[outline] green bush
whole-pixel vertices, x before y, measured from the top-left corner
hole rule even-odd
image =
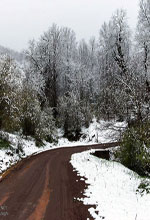
[[[122,141],[120,149],[116,152],[116,158],[124,165],[130,169],[131,169],[139,174],[143,176],[148,175],[149,175],[150,171],[150,123],[148,122],[145,123],[137,125],[127,129],[123,135]]]
[[[10,148],[10,144],[9,141],[8,141],[4,139],[0,138],[0,149],[9,149]]]
[[[141,194],[142,196],[144,193],[149,194],[150,192],[150,182],[149,181],[144,179],[140,184],[138,187],[138,190],[137,188],[136,192]]]

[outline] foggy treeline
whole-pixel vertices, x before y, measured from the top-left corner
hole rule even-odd
[[[128,24],[127,15],[124,10],[117,10],[112,16],[109,22],[103,24],[99,31],[99,39],[92,37],[87,43],[84,39],[77,43],[75,32],[68,27],[59,27],[55,24],[50,27],[49,30],[43,33],[39,40],[30,41],[28,49],[21,56],[19,61],[18,54],[11,54],[6,51],[9,55],[1,55],[0,60],[0,129],[6,131],[12,132],[16,131],[26,135],[30,135],[38,139],[45,139],[52,142],[56,135],[55,130],[59,127],[64,128],[64,135],[72,140],[78,139],[80,136],[81,126],[87,127],[93,118],[109,120],[114,119],[121,121],[126,120],[129,124],[135,121],[141,122],[149,120],[150,114],[150,83],[149,79],[150,75],[150,0],[141,0],[136,30],[134,34]]]

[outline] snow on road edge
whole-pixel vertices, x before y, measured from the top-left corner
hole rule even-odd
[[[85,205],[96,205],[96,209],[92,208],[89,209],[90,214],[96,220],[119,220],[146,220],[150,219],[150,194],[145,194],[142,196],[138,193],[136,191],[138,187],[141,182],[141,178],[137,174],[130,170],[125,167],[119,163],[100,159],[90,154],[90,150],[85,152],[79,153],[72,155],[71,160],[71,164],[81,177],[85,177],[87,179],[85,184],[89,184],[87,189],[85,190],[84,194],[87,198],[81,199]]]

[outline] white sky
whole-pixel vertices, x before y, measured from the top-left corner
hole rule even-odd
[[[108,21],[115,10],[119,8],[123,8],[127,10],[128,18],[129,23],[132,28],[135,28],[137,19],[138,9],[139,0],[0,0],[0,45],[6,46],[16,50],[20,50],[27,47],[29,40],[33,39],[38,39],[40,35],[50,27],[54,22],[60,26],[66,26],[72,28],[76,32],[78,40],[84,38],[87,40],[92,36],[98,37],[99,30],[104,21]]]

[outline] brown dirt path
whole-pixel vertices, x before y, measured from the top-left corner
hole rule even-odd
[[[90,149],[103,149],[116,146],[118,143],[110,143],[108,144],[103,144],[88,146],[82,146],[57,149],[52,150],[44,152],[26,159],[17,165],[14,170],[10,172],[7,176],[1,180],[0,185],[0,220],[6,219],[7,220],[76,220],[87,220],[87,218],[92,219],[88,212],[88,206],[85,206],[80,202],[77,201],[73,198],[78,197],[83,197],[82,193],[86,187],[85,182],[80,180],[75,171],[73,173],[73,168],[69,162],[72,154]]]

